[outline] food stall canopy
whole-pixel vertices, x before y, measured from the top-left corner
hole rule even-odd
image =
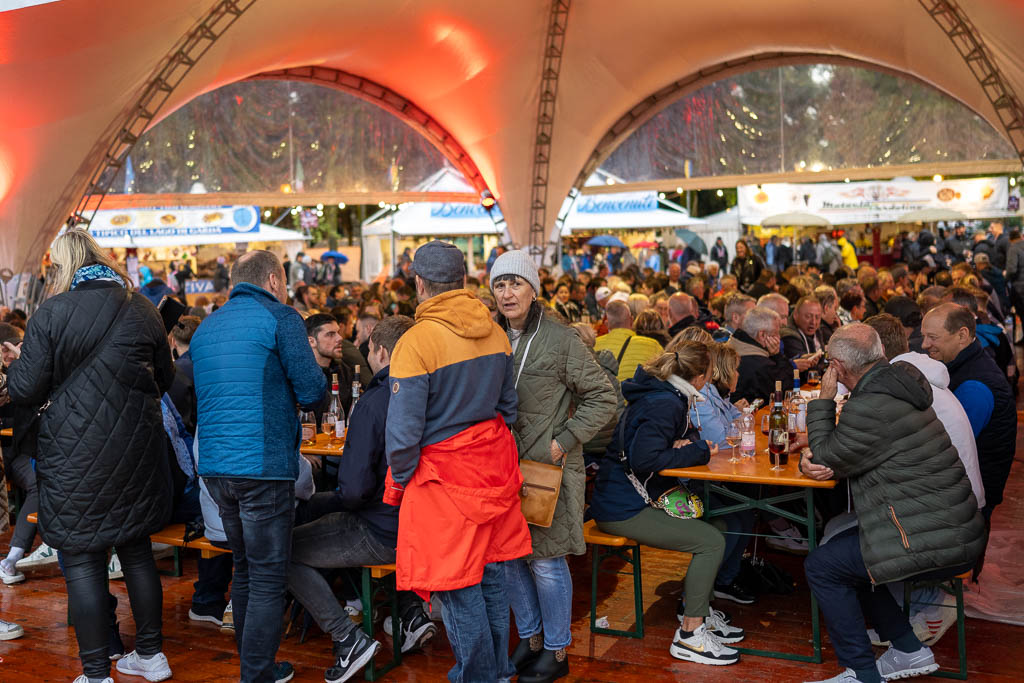
[[[631,192],[597,195],[581,195],[575,202],[562,227],[562,236],[570,236],[574,231],[628,229],[638,230],[686,226],[700,224],[704,221],[691,218],[683,207],[668,201],[659,199],[656,192]]]
[[[449,139],[465,152],[501,205],[516,244],[529,243],[539,105],[553,91],[550,145],[543,150],[546,203],[540,223],[552,230],[560,205],[595,150],[644,122],[626,120],[643,102],[651,115],[676,94],[753,69],[818,60],[868,65],[902,74],[938,88],[978,113],[1002,133],[1000,117],[977,78],[929,10],[933,2],[790,0],[784,3],[735,0],[701,3],[674,0],[592,1],[570,3],[560,34],[558,84],[540,80],[553,73],[546,61],[553,7],[565,7],[550,0],[469,3],[464,0],[295,0],[284,2],[231,3],[248,9],[186,72],[156,118],[163,117],[197,96],[233,82],[284,69],[312,67],[337,70],[379,84],[428,115],[440,139]],[[34,269],[59,227],[77,203],[124,122],[159,69],[185,43],[184,38],[220,1],[61,0],[0,12],[0,91],[9,97],[0,118],[0,266]],[[1024,100],[1024,61],[1019,58],[1020,35],[1024,26],[1024,3],[1001,0],[949,3],[966,20],[1009,102]]]
[[[889,181],[836,183],[743,185],[738,188],[738,206],[741,222],[748,225],[761,225],[762,221],[773,215],[791,212],[811,213],[826,219],[833,225],[894,222],[909,212],[924,209],[952,209],[971,219],[1002,217],[1019,214],[1019,197],[1011,197],[1006,176],[967,179],[915,181],[909,178]]]
[[[249,206],[223,206],[219,207],[181,207],[98,211],[89,230],[103,248],[149,248],[231,243],[268,242],[302,242],[303,234],[259,222],[259,207]]]

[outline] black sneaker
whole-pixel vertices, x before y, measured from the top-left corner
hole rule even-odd
[[[193,603],[188,613],[190,620],[211,623],[219,627],[223,625],[223,616],[225,609],[222,605],[213,605]]]
[[[336,664],[325,671],[325,683],[342,683],[360,672],[373,658],[381,647],[380,643],[368,637],[362,630],[355,629],[343,640],[333,642],[333,652]]]
[[[755,602],[756,597],[745,590],[737,581],[733,581],[730,585],[715,584],[714,589],[713,596],[720,599],[729,600],[741,604],[751,604]]]
[[[402,654],[421,648],[437,634],[437,627],[421,608],[413,608],[402,618]],[[386,634],[393,637],[393,623],[390,616],[385,618],[383,628]]]
[[[275,683],[286,683],[294,677],[295,671],[292,665],[288,662],[281,661],[283,662],[276,662],[274,666],[273,672]]]

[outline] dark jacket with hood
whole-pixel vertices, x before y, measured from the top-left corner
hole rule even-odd
[[[950,375],[949,388],[965,406],[968,416],[974,415],[976,411],[970,403],[984,403],[992,406],[987,422],[979,429],[975,425],[976,419],[971,421],[975,432],[980,472],[985,490],[986,506],[990,510],[1002,501],[1004,488],[1013,462],[1016,443],[1017,417],[1014,396],[1004,375],[977,339],[959,353],[955,359],[946,365]],[[988,391],[990,398],[984,395]]]
[[[160,278],[155,278],[139,289],[139,292],[156,306],[158,306],[161,300],[165,297],[175,297],[174,291]]]
[[[590,512],[597,522],[625,521],[644,509],[647,505],[627,477],[618,455],[624,450],[629,465],[637,479],[644,484],[651,499],[655,500],[663,493],[678,484],[678,479],[658,475],[662,469],[690,467],[706,464],[710,457],[710,451],[695,425],[690,423],[688,399],[669,383],[650,375],[640,366],[632,379],[622,382],[622,392],[629,405],[621,418],[597,476]],[[680,439],[689,439],[691,443],[681,448],[673,448],[673,443]]]
[[[740,357],[738,369],[739,378],[736,390],[732,394],[732,400],[746,399],[751,402],[758,398],[768,402],[775,387],[775,381],[782,381],[784,389],[792,386],[792,372],[794,365],[781,353],[772,355],[746,332],[741,329],[735,332],[727,344],[736,350]]]
[[[984,524],[962,462],[946,431],[931,406],[932,394],[930,383],[918,369],[903,361],[890,365],[883,360],[870,369],[857,384],[836,423],[834,400],[819,399],[809,402],[807,420],[808,436],[814,462],[834,469],[836,477],[849,480],[860,527],[860,544],[867,571],[875,584],[901,580],[924,572],[970,565],[980,556],[985,544]]]
[[[171,510],[171,481],[160,400],[171,384],[175,373],[164,326],[155,308],[141,296],[132,295],[127,310],[101,349],[43,413],[38,424],[37,476],[39,495],[39,531],[48,545],[70,553],[96,552],[147,537],[167,524]],[[57,391],[102,340],[125,301],[126,293],[116,282],[95,279],[45,301],[29,321],[20,359],[10,364],[8,388],[13,402],[40,406]]]

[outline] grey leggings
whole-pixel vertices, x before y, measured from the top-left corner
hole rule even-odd
[[[685,603],[685,617],[709,617],[709,602],[714,586],[715,579],[724,554],[725,540],[721,532],[710,524],[698,519],[684,520],[671,517],[663,511],[648,507],[627,520],[612,522],[597,522],[597,526],[605,533],[629,537],[644,545],[670,550],[691,553],[692,557],[684,579]]]

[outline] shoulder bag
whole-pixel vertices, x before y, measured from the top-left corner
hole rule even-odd
[[[628,461],[625,451],[624,426],[626,422],[629,408],[627,408],[619,422],[619,450],[618,457],[627,477],[646,504],[654,508],[661,510],[671,517],[682,519],[696,519],[702,517],[704,511],[703,502],[699,496],[690,492],[687,487],[681,484],[671,488],[660,495],[656,500],[652,500],[644,485],[635,475]]]
[[[563,470],[562,466],[544,463],[521,458],[519,462],[524,485],[520,488],[521,510],[528,524],[546,528],[551,526],[560,492]],[[516,376],[515,387],[517,387],[532,344],[539,330],[541,320],[538,320],[538,327],[528,341]],[[564,454],[562,461],[563,466],[568,454]]]

